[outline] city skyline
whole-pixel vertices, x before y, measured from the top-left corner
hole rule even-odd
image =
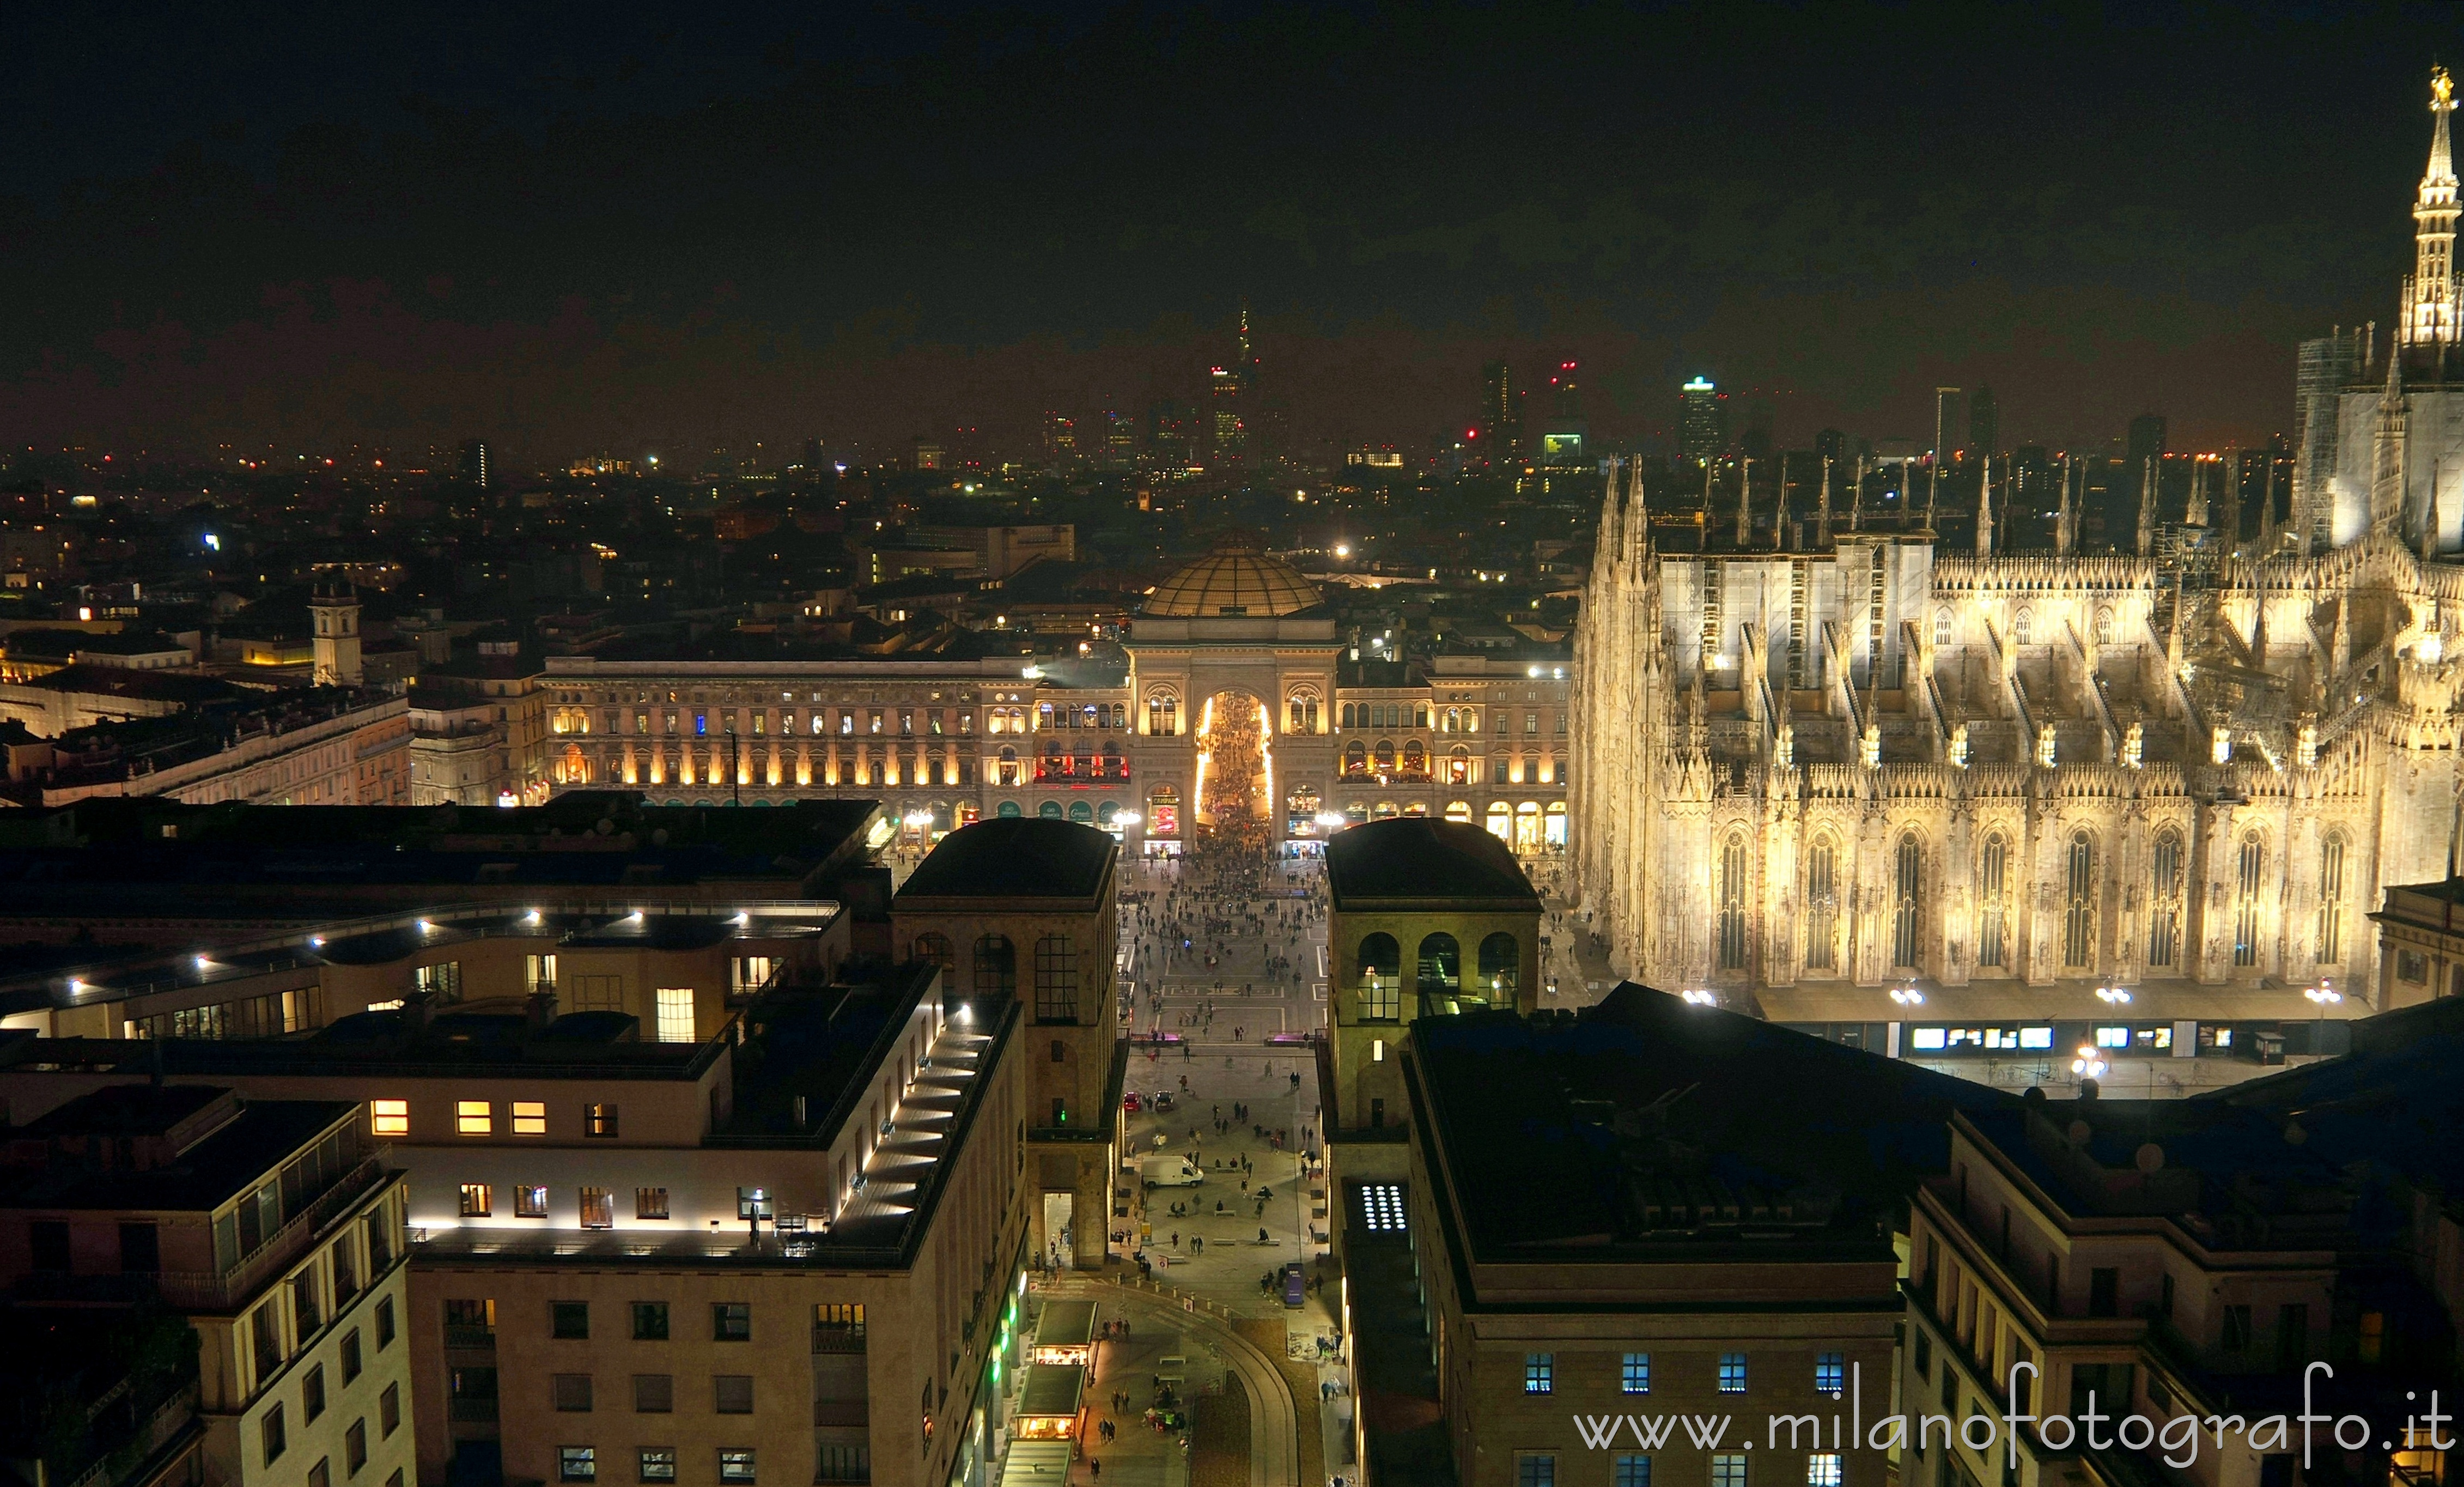
[[[1673,435],[1670,388],[1693,374],[1771,391],[1783,447],[1829,427],[1926,439],[1935,385],[2000,388],[2005,442],[2083,446],[2162,409],[2184,447],[2251,446],[2292,426],[2286,376],[2302,336],[2385,315],[2382,270],[2411,224],[2387,206],[2426,134],[2417,89],[2439,36],[2403,17],[2331,28],[2293,11],[2196,19],[2157,11],[2123,34],[2059,20],[1918,12],[1947,79],[1909,94],[1880,62],[1890,28],[1863,11],[1751,22],[1702,40],[1686,15],[1363,16],[1142,11],[1035,24],[847,21],[822,31],[749,19],[688,35],[620,16],[586,40],[535,19],[495,50],[448,34],[403,37],[368,85],[340,91],[313,68],[239,99],[254,53],[225,34],[147,33],[114,72],[91,74],[39,28],[23,38],[42,81],[17,101],[17,324],[0,337],[0,420],[25,444],[453,442],[479,433],[527,462],[707,437],[890,444],[963,426],[1028,430],[1045,407],[1146,406],[1221,362],[1244,298],[1300,447],[1417,441],[1463,420],[1484,362],[1584,364],[1594,443],[1631,447]],[[1557,77],[1552,41],[1571,29],[1645,74]],[[307,29],[299,56],[339,62],[347,41]],[[64,138],[58,118],[101,112],[109,126]],[[956,99],[913,122],[891,100]],[[1849,112],[1889,126],[1842,136],[1829,125]],[[1097,77],[1113,96],[1089,103],[1070,80]]]

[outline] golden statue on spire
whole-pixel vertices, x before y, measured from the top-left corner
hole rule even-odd
[[[2450,111],[2455,106],[2453,100],[2453,85],[2451,76],[2443,66],[2434,66],[2431,78],[2431,88],[2433,96],[2432,111]]]

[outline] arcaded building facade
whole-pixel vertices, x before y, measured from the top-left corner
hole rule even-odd
[[[1118,652],[1022,665],[1022,657],[700,659],[548,657],[548,775],[560,789],[623,787],[661,803],[771,805],[818,794],[879,799],[913,847],[975,820],[1022,815],[1066,819],[1111,829],[1134,855],[1174,854],[1194,835],[1210,756],[1257,757],[1254,802],[1288,852],[1309,852],[1341,825],[1417,814],[1476,823],[1530,857],[1562,851],[1566,843],[1571,677],[1562,654],[1441,653],[1424,662],[1382,659],[1383,650],[1339,629],[1315,586],[1283,561],[1237,540],[1187,566],[1149,594]],[[1250,702],[1262,734],[1236,751],[1205,737],[1219,698]]]

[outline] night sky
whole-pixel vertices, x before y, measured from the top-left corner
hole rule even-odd
[[[1471,414],[1483,359],[1583,360],[1595,438],[1664,436],[1678,382],[1697,371],[1771,397],[1784,444],[1832,423],[1872,436],[1928,435],[1936,383],[1995,388],[2006,443],[2104,441],[2143,410],[2168,413],[2176,449],[2253,442],[2290,427],[2293,342],[2393,311],[2429,132],[2427,70],[2464,57],[2464,19],[2452,8],[1705,6],[975,11],[534,5],[495,11],[237,4],[163,17],[67,5],[0,22],[6,249],[0,251],[0,442],[104,448],[237,440],[316,451],[365,440],[407,450],[484,434],[522,460],[821,437],[883,453],[968,420],[1015,444],[1047,407],[1079,416],[1195,392],[1245,295],[1298,441],[1422,441]]]

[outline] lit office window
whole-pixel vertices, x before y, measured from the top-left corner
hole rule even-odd
[[[665,1043],[691,1043],[694,1041],[694,1021],[693,991],[689,988],[659,988],[656,991],[656,1025],[658,1041]]]

